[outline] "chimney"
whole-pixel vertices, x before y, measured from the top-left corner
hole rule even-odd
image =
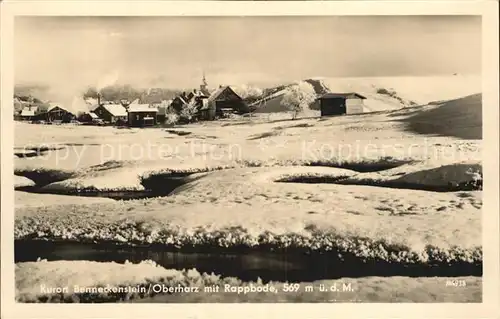
[[[97,105],[100,106],[101,104],[101,95],[98,91],[97,96]]]

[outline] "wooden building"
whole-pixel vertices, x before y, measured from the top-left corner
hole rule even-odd
[[[356,114],[364,112],[364,103],[365,97],[357,93],[328,93],[323,95],[319,98],[320,104],[321,116],[326,116],[348,114]]]
[[[123,123],[127,122],[127,115],[128,117],[127,111],[122,104],[101,104],[93,111],[98,117],[107,122],[112,123],[123,122]]]
[[[157,118],[157,122],[160,123],[164,123],[166,119],[166,116],[169,110],[172,100],[164,100],[160,103],[158,103],[152,104],[152,106],[158,109]]]
[[[50,103],[50,105],[47,111],[47,112],[41,114],[41,118],[49,122],[53,122],[68,123],[76,118],[75,114],[72,113],[64,108],[59,104],[55,103]]]
[[[208,121],[215,120],[216,116],[216,113],[215,104],[210,104],[208,103],[208,99],[204,99],[201,101],[201,105],[198,110],[198,119],[201,120]]]
[[[20,119],[24,121],[30,121],[34,119],[37,111],[37,107],[35,106],[25,106],[21,111],[20,115]]]
[[[184,92],[180,94],[181,95],[175,97],[170,103],[170,108],[177,113],[180,113],[183,107],[188,104],[187,94]]]
[[[232,88],[228,86],[222,86],[216,90],[209,96],[207,101],[208,105],[207,107],[215,110],[215,117],[222,117],[222,109],[233,109],[237,114],[242,114],[250,112],[250,108],[238,94],[234,92]]]
[[[90,123],[95,120],[99,119],[99,117],[93,112],[87,112],[82,114],[78,117],[78,121],[79,121],[83,123]]]
[[[170,105],[170,109],[174,111],[178,114],[180,114],[183,108],[188,106],[190,103],[194,103],[194,104],[197,109],[196,120],[211,120],[215,119],[215,108],[211,110],[208,103],[208,95],[201,90],[194,90],[187,94],[184,92],[180,95],[176,97],[171,101]]]
[[[158,109],[150,106],[149,104],[131,104],[128,108],[128,123],[130,127],[142,127],[153,126],[157,124],[157,119]]]

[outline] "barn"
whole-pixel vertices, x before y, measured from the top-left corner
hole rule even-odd
[[[157,119],[158,109],[150,106],[149,104],[130,104],[128,110],[128,122],[129,126],[134,127],[140,127],[153,126],[157,124]]]
[[[69,111],[63,108],[60,104],[54,103],[50,103],[50,105],[46,113],[45,114],[47,121],[52,122],[58,122],[67,123],[74,119],[75,115]]]
[[[122,104],[101,104],[93,111],[97,116],[105,121],[110,123],[123,122],[127,122],[127,111]]]
[[[99,117],[93,112],[84,112],[86,113],[82,113],[78,118],[78,121],[85,123],[90,123],[95,120],[99,119]]]
[[[215,115],[219,117],[223,116],[223,109],[231,109],[235,112],[241,114],[248,113],[250,110],[248,106],[244,101],[231,87],[227,86],[222,86],[216,90],[209,96],[207,101],[208,105],[207,108],[215,108]]]
[[[356,114],[364,112],[364,103],[365,97],[357,93],[328,93],[323,95],[319,98],[320,104],[321,116],[326,116],[348,114]]]

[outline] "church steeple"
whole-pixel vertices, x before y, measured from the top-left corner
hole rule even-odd
[[[207,86],[208,86],[205,75],[205,73],[203,70],[202,84],[200,86],[200,90],[203,92],[207,91]]]

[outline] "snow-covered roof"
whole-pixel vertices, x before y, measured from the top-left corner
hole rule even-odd
[[[74,111],[72,111],[66,107],[65,108],[62,104],[58,103],[48,102],[49,106],[47,110],[47,112],[49,112],[54,109],[56,108],[60,108],[60,109],[65,111],[71,114],[74,114]]]
[[[64,109],[61,105],[60,103],[51,102],[47,104],[49,104],[48,110],[46,111],[50,111],[55,108],[58,107],[62,109]]]
[[[21,116],[34,116],[35,114],[35,109],[25,108],[21,111]]]
[[[127,110],[120,104],[104,104],[103,107],[110,113],[114,116],[127,116]]]
[[[206,94],[206,93],[200,90],[193,90],[192,92],[195,97],[207,97],[211,94]]]
[[[217,99],[219,96],[227,87],[221,87],[212,92],[208,98],[208,101],[211,102]]]
[[[178,98],[183,104],[187,104],[187,102],[182,96],[178,96],[175,98]]]
[[[340,97],[349,99],[350,98],[355,98],[366,99],[366,97],[360,94],[354,92],[344,93],[337,93],[331,92],[333,93],[327,93],[321,96],[320,99],[327,98],[333,98]]]
[[[250,104],[250,106],[257,105],[263,103],[268,102],[268,101],[281,96],[285,94],[287,90],[287,88],[284,88],[265,97],[254,102]]]
[[[158,109],[154,107],[152,107],[148,104],[130,104],[128,110],[129,113],[138,112],[158,112]]]
[[[92,119],[98,119],[99,118],[94,112],[90,112],[88,113]]]

